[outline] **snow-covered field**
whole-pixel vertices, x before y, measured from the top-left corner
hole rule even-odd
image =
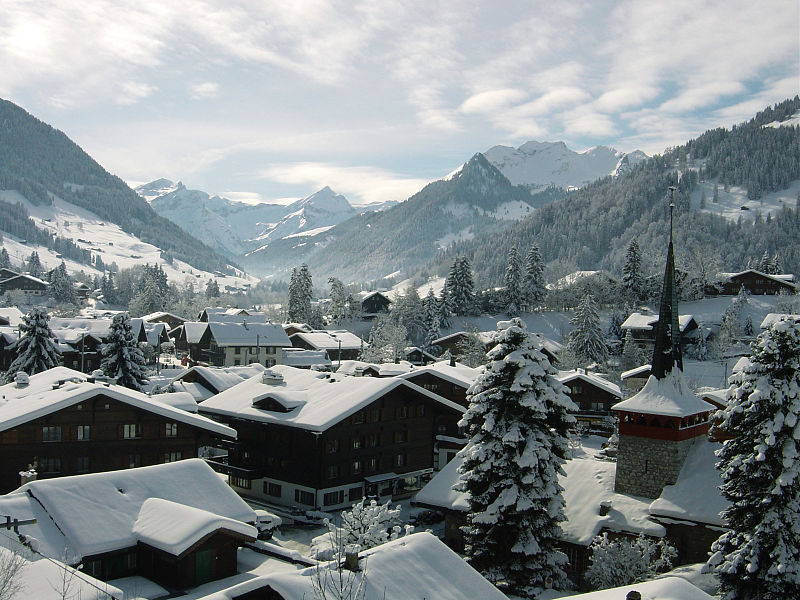
[[[714,182],[707,181],[699,184],[692,193],[691,202],[693,208],[720,215],[731,221],[738,221],[740,216],[744,220],[754,220],[759,213],[763,219],[769,214],[775,215],[781,211],[784,205],[794,209],[800,188],[800,180],[795,180],[787,189],[766,194],[759,200],[748,200],[746,189],[738,186],[732,186],[726,191],[722,185],[718,185],[718,203],[713,203],[714,187]],[[706,196],[706,204],[704,209],[700,209],[703,192]]]
[[[204,288],[208,280],[215,279],[222,289],[226,286],[241,287],[254,284],[258,279],[242,273],[238,276],[221,276],[197,269],[177,259],[171,265],[162,259],[160,249],[122,230],[118,225],[104,221],[92,212],[57,198],[52,205],[34,205],[15,190],[0,190],[0,199],[12,203],[20,203],[26,208],[37,227],[47,230],[63,238],[70,239],[80,247],[99,255],[104,264],[109,265],[115,262],[120,269],[148,263],[161,265],[170,281],[180,283],[189,280],[195,281],[195,287]],[[59,265],[62,259],[54,252],[44,247],[27,244],[9,234],[4,234],[3,244],[15,264],[21,263],[36,249],[44,268],[51,269]],[[73,273],[81,271],[91,275],[103,275],[98,269],[67,259],[63,259],[69,272]]]

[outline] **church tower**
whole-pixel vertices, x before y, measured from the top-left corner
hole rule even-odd
[[[715,407],[693,395],[684,379],[681,348],[672,233],[674,204],[670,204],[670,233],[663,287],[655,336],[651,375],[643,389],[632,397],[612,407],[619,419],[619,445],[615,484],[615,491],[650,498],[658,498],[665,486],[676,482],[690,447],[696,438],[707,435],[709,427],[709,414]]]

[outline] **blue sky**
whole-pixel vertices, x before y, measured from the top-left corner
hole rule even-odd
[[[519,145],[528,140],[563,140],[576,151],[602,144],[626,151],[639,148],[652,155],[713,127],[744,121],[763,107],[800,93],[800,18],[797,0],[546,1],[370,0],[331,1],[75,0],[43,1],[3,0],[0,23],[0,94],[66,133],[106,168],[131,183],[163,177],[183,181],[187,186],[241,200],[300,198],[328,184],[356,204],[404,198],[454,169],[473,154],[497,144]]]

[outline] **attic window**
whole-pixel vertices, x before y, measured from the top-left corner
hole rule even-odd
[[[253,401],[252,406],[255,408],[272,412],[285,413],[291,412],[296,407],[288,408],[272,397],[267,397],[265,398],[261,398]]]

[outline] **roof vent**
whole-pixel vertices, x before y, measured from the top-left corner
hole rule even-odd
[[[29,377],[27,373],[21,371],[16,373],[15,378],[15,383],[17,388],[21,388],[29,386]]]
[[[274,371],[269,368],[262,373],[261,382],[268,385],[278,385],[284,383],[284,378],[282,374]]]

